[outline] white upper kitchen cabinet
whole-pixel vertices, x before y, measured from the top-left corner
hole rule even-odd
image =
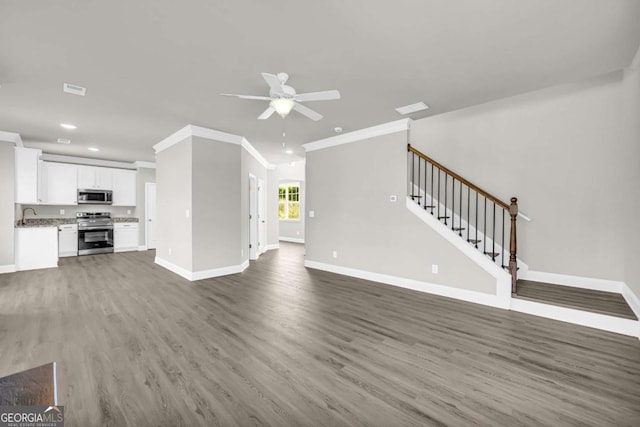
[[[26,204],[38,204],[39,165],[39,158],[42,153],[41,150],[28,148],[15,147],[15,203]]]
[[[78,183],[78,189],[90,189],[113,190],[114,178],[113,169],[104,167],[84,166],[79,166]]]
[[[113,206],[136,206],[136,170],[113,169]]]
[[[78,169],[77,165],[51,162],[42,162],[40,170],[41,171],[39,204],[60,205],[77,205],[78,175]]]

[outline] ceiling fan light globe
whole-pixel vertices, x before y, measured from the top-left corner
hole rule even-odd
[[[278,99],[275,99],[270,102],[270,106],[282,117],[284,118],[288,115],[295,105],[295,101],[289,99],[282,98]]]

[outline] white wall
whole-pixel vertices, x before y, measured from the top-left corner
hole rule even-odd
[[[307,261],[354,269],[490,294],[496,294],[496,280],[406,209],[405,201],[407,182],[406,131],[344,145],[308,152],[306,159],[307,211],[314,210],[314,218],[307,218],[305,240]],[[432,263],[440,266],[438,275],[431,272]],[[398,196],[398,202],[390,202],[390,195]],[[333,258],[333,251],[337,251],[337,258]]]
[[[190,272],[193,272],[192,233],[192,140],[190,137],[158,153],[156,157],[157,201],[157,210],[156,214],[157,222],[156,231],[157,235],[156,252],[157,257]],[[191,215],[186,216],[187,209]]]
[[[630,137],[630,125],[625,121],[624,84],[620,73],[577,84],[563,86],[485,104],[416,121],[411,124],[410,141],[416,148],[503,200],[507,202],[512,195],[518,197],[520,209],[534,220],[529,223],[519,220],[518,229],[519,255],[533,270],[615,280],[624,280],[624,234],[629,230],[622,211],[625,181],[638,175],[625,168],[630,155],[637,151]],[[634,164],[629,167],[638,169],[636,156]]]
[[[277,173],[275,169],[267,169],[267,190],[266,197],[267,219],[267,246],[276,247],[279,243],[279,231],[278,208],[278,182]]]
[[[633,130],[625,165],[621,168],[626,179],[623,197],[622,211],[627,215],[624,224],[624,281],[640,300],[640,222],[638,218],[640,211],[640,191],[638,187],[640,183],[640,67],[631,70],[627,70],[625,76],[625,94],[627,98],[627,116],[628,124]]]
[[[241,179],[241,146],[192,136],[192,212],[193,272],[203,271],[237,265],[241,264],[241,246],[239,237],[241,233],[241,202],[242,198]]]
[[[14,220],[14,169],[15,165],[14,154],[14,144],[8,142],[0,141],[0,272],[4,269],[10,269],[14,264],[14,229],[15,225]]]

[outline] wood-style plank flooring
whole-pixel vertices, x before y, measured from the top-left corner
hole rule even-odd
[[[518,298],[521,298],[571,308],[636,320],[636,316],[621,294],[564,286],[532,281],[522,280],[518,280],[517,287]]]
[[[266,253],[242,274],[190,283],[153,263],[153,252],[135,252],[61,259],[60,268],[0,275],[0,377],[53,361],[58,362],[59,404],[65,405],[66,426],[424,426],[502,426],[537,425],[560,426],[640,426],[640,343],[638,339],[508,311],[491,308],[304,268],[302,246],[282,243],[281,249]]]

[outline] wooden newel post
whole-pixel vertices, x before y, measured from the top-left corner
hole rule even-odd
[[[518,211],[517,198],[512,196],[509,211],[511,217],[510,238],[510,248],[509,269],[512,279],[512,294],[516,294],[517,270],[517,239],[516,235],[517,233],[516,222]]]

